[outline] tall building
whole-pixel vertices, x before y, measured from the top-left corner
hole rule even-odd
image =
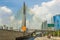
[[[60,15],[55,15],[54,17],[53,15],[54,25],[54,26],[56,30],[60,30]]]
[[[8,27],[5,25],[3,25],[3,29],[8,30]]]
[[[51,17],[51,24],[54,24],[53,19],[53,17]]]
[[[42,21],[42,28],[40,29],[44,30],[47,30],[48,29],[47,22],[48,21],[44,21],[43,23]]]

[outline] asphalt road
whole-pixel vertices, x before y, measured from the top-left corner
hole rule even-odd
[[[60,40],[60,37],[53,37],[49,39],[50,38],[44,37],[38,37],[33,40]]]

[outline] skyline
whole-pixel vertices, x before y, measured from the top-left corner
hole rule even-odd
[[[0,25],[3,24],[10,24],[11,26],[11,22],[14,26],[17,26],[13,23],[16,23],[17,25],[17,22],[20,28],[21,24],[20,26],[21,22],[21,19],[18,18],[22,18],[20,17],[22,16],[18,16],[18,14],[16,13],[18,13],[19,11],[20,15],[22,15],[20,11],[20,10],[23,6],[23,2],[25,2],[27,7],[29,10],[29,12],[27,12],[27,17],[28,15],[27,20],[27,27],[29,28],[38,28],[36,29],[40,28],[42,22],[46,20],[47,20],[49,24],[51,21],[51,17],[52,17],[57,14],[60,14],[60,4],[59,6],[60,0],[36,0],[38,1],[34,0],[1,0],[0,3]],[[17,21],[16,18],[17,18],[19,19]],[[17,16],[18,17],[14,17],[16,16],[17,14]],[[31,25],[31,27],[28,26]],[[37,26],[38,26],[39,27],[37,27]]]

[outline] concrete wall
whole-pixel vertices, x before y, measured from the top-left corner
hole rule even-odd
[[[14,31],[10,30],[0,30],[0,40],[15,40],[17,36],[18,37],[23,36],[21,32]]]

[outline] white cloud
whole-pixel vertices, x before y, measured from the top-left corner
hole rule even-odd
[[[22,24],[22,23],[21,19],[19,22],[18,20],[18,24]]]
[[[11,16],[10,19],[12,22],[14,20],[14,16]]]
[[[18,24],[20,27],[24,24],[22,24],[22,20],[20,20],[19,19]],[[26,27],[29,28],[29,22],[30,21],[26,20]]]
[[[0,6],[0,16],[8,15],[8,16],[12,14],[13,13],[11,9],[6,6]]]
[[[22,20],[20,20],[19,19],[18,24],[22,24]],[[29,22],[30,21],[26,20],[26,24],[29,24]]]
[[[30,11],[33,12],[31,13],[37,16],[40,16],[38,17],[42,19],[46,19],[46,20],[51,18],[51,16],[58,14],[56,13],[60,14],[60,5],[57,3],[60,3],[60,1],[58,0],[54,0],[47,2],[43,2],[41,6],[37,5],[36,4],[33,8],[32,7]]]
[[[32,15],[34,15],[32,20],[35,20],[36,23],[36,24],[40,23],[40,25],[43,21],[47,20],[49,24],[50,22],[51,24],[51,18],[55,15],[60,14],[60,0],[53,0],[48,2],[44,2],[40,5],[42,6],[36,5],[34,5],[34,7],[30,9]],[[39,22],[37,23],[36,21],[38,21],[38,19],[41,19],[42,22]],[[38,17],[38,18],[37,20],[36,17]],[[34,25],[36,26],[35,23]],[[34,23],[33,21],[32,23]]]
[[[57,0],[53,0],[48,2],[44,2],[43,1],[42,6],[46,6],[50,7],[54,5],[56,1]]]
[[[2,6],[4,7],[0,7],[0,10],[6,13],[7,13],[11,14],[12,12],[13,11],[6,6]]]
[[[14,17],[10,15],[12,15],[12,10],[6,6],[0,6],[0,19],[1,17],[0,21],[2,18],[1,24],[10,24],[11,20],[13,20]]]

